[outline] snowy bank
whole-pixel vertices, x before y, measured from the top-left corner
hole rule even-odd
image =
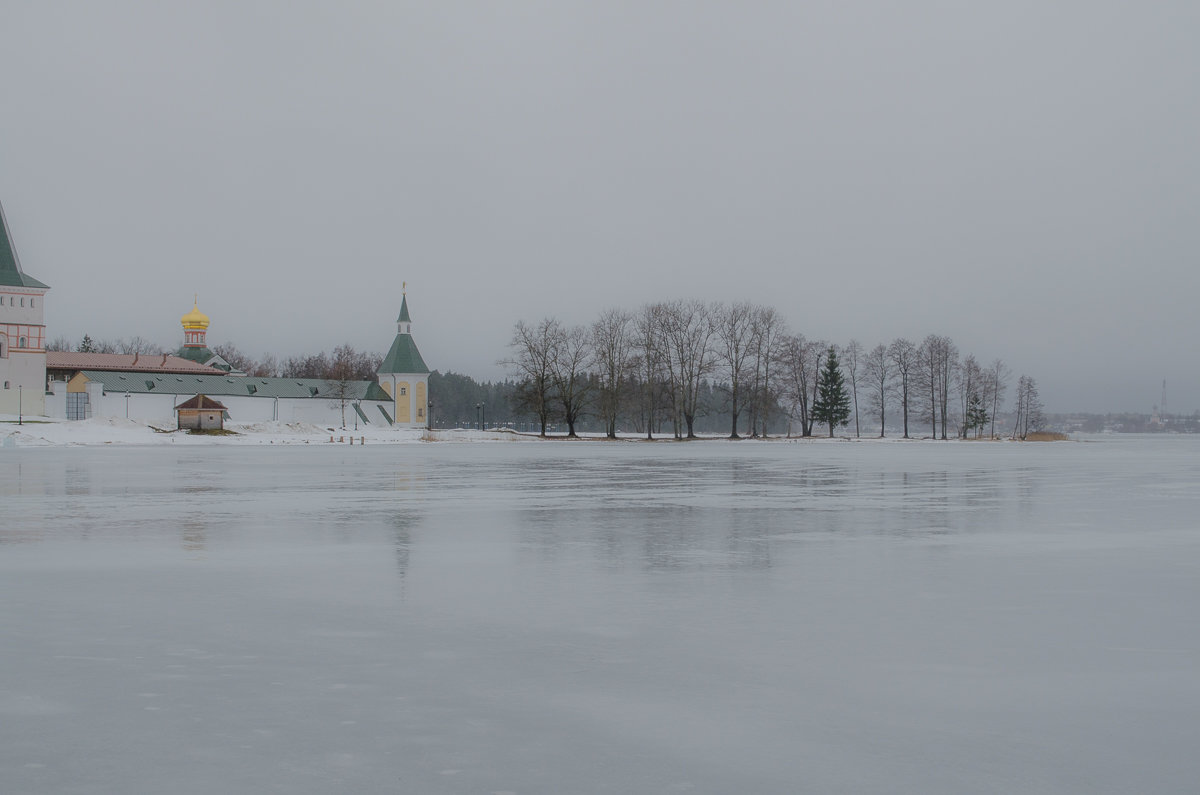
[[[325,444],[408,444],[433,441],[502,441],[531,438],[505,432],[454,430],[424,431],[420,429],[367,428],[357,430],[326,427],[309,423],[264,422],[244,424],[226,423],[227,434],[192,433],[166,425],[158,425],[112,417],[73,421],[42,418],[26,419],[19,425],[16,417],[0,416],[0,447],[90,446],[111,445],[268,445]]]
[[[42,418],[26,419],[19,425],[15,416],[0,415],[0,448],[33,447],[124,445],[228,445],[413,444],[427,442],[540,442],[607,441],[602,434],[586,434],[574,441],[558,435],[545,438],[504,429],[484,431],[465,429],[440,429],[436,430],[377,428],[343,429],[307,423],[263,422],[242,424],[226,422],[226,434],[189,433],[166,424],[149,424],[139,421],[112,417],[75,421]],[[881,443],[930,443],[947,444],[946,440],[863,437],[779,437],[732,440],[717,435],[701,437],[697,440],[676,440],[670,435],[655,436],[655,443],[726,442],[733,444],[794,443],[810,444]],[[644,434],[627,434],[620,439],[627,442],[645,441]],[[978,443],[973,439],[962,443]],[[962,441],[951,438],[950,443]]]

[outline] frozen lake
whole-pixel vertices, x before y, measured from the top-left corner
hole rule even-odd
[[[943,443],[435,444],[391,446],[5,449],[0,452],[0,789],[3,793],[834,793],[1195,793],[1200,773],[1200,438],[1105,438],[1085,443],[1029,444]]]

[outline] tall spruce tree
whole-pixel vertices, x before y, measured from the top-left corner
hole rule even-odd
[[[968,404],[964,426],[967,433],[974,430],[977,438],[980,434],[982,429],[986,427],[990,419],[987,409],[982,397],[979,393],[973,393],[968,400]]]
[[[833,437],[835,426],[847,425],[851,412],[850,397],[846,389],[835,349],[832,345],[828,350],[824,367],[819,373],[817,387],[817,396],[812,409],[814,420],[828,426],[829,436]]]

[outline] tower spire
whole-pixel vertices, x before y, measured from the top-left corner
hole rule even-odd
[[[412,322],[410,316],[407,304],[406,291],[406,283],[402,283],[404,287],[402,291],[402,304],[397,321],[398,333],[407,334],[411,334],[411,326]]]

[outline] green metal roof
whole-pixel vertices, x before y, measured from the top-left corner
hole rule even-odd
[[[217,375],[152,374],[141,372],[83,370],[83,375],[91,382],[101,383],[106,392],[125,392],[141,394],[204,394],[210,396],[249,396],[269,398],[305,398],[332,399],[335,387],[331,382],[321,379],[264,378]],[[348,381],[347,400],[391,400],[386,392],[374,381]]]
[[[175,355],[181,358],[198,363],[203,364],[207,362],[214,357],[214,353],[206,347],[193,347],[183,346],[176,351]]]
[[[406,294],[402,298],[402,305],[397,322],[400,323],[410,323],[411,321],[407,305]]]
[[[0,203],[0,286],[9,286],[48,289],[47,285],[23,273],[12,239],[2,205]]]
[[[382,362],[377,372],[381,374],[426,374],[430,372],[423,360],[419,351],[410,334],[399,333]]]

